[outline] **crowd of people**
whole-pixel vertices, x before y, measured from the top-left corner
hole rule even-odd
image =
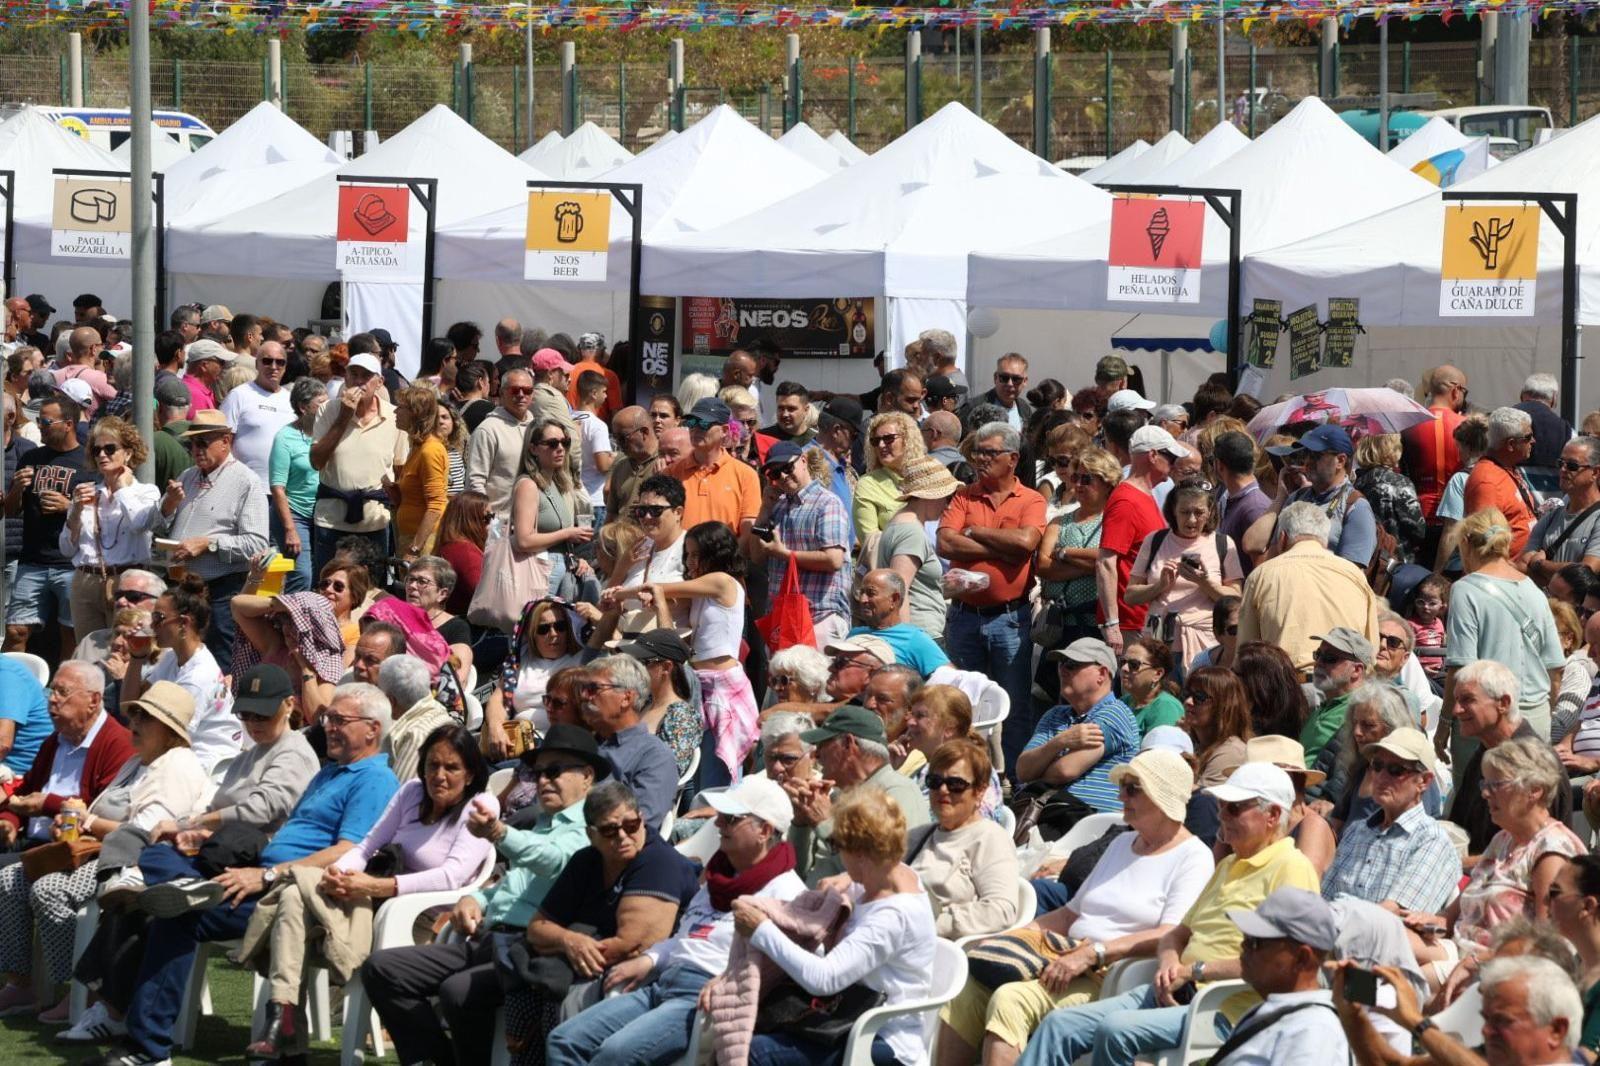
[[[634,397],[629,343],[463,321],[427,343],[409,380],[385,330],[329,339],[221,306],[179,308],[155,342],[155,395],[133,396],[131,331],[86,293],[63,323],[44,296],[8,299],[4,382],[6,655],[0,657],[0,1017],[34,1015],[111,1066],[166,1064],[183,1036],[190,975],[219,941],[266,989],[244,1051],[250,1061],[304,1061],[313,1034],[305,1003],[315,970],[371,1003],[403,1063],[482,1064],[501,1049],[517,1064],[674,1064],[695,1044],[725,1063],[840,1063],[850,1022],[869,1007],[942,1001],[875,1030],[875,1064],[1129,1064],[1190,1043],[1218,1063],[1571,1063],[1600,1053],[1600,862],[1589,851],[1600,783],[1600,411],[1575,430],[1557,414],[1556,381],[1535,373],[1515,403],[1477,412],[1459,367],[1388,385],[1421,401],[1404,426],[1334,416],[1250,432],[1261,402],[1212,377],[1184,404],[1147,400],[1137,369],[1109,354],[1071,388],[1007,353],[984,388],[960,370],[955,337],[926,330],[864,396],[827,393],[782,376],[783,351],[759,339],[670,392]],[[440,917],[402,945],[373,939],[386,900],[410,896]],[[965,986],[941,993],[941,940],[967,955]],[[133,428],[138,404],[154,411],[153,441]]]

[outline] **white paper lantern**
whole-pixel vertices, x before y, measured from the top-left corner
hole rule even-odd
[[[979,338],[987,338],[995,334],[1001,325],[998,313],[990,308],[979,307],[970,309],[967,320],[967,330],[973,336]]]

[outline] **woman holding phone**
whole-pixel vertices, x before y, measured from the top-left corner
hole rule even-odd
[[[74,629],[80,636],[112,626],[114,580],[121,571],[150,562],[152,530],[158,517],[161,492],[154,486],[138,482],[134,470],[147,457],[147,446],[133,425],[119,417],[107,416],[95,423],[88,442],[88,455],[98,474],[98,483],[79,482],[74,489],[59,544],[62,553],[70,556],[74,571],[70,596]]]

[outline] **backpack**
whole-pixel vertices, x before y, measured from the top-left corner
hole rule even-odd
[[[1374,510],[1374,522],[1376,535],[1374,552],[1364,570],[1369,585],[1378,597],[1383,597],[1387,592],[1391,582],[1392,572],[1397,562],[1398,540],[1395,534],[1378,521]],[[1336,513],[1342,526],[1351,508],[1365,497],[1348,479],[1343,490],[1330,503],[1326,511],[1331,519]]]

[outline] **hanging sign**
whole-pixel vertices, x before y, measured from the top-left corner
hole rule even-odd
[[[1247,351],[1247,365],[1265,368],[1273,368],[1283,325],[1281,315],[1282,303],[1277,300],[1255,299],[1249,320],[1250,336]]]
[[[1197,303],[1200,297],[1201,259],[1206,207],[1204,201],[1145,197],[1119,197],[1113,201],[1108,259],[1107,300],[1123,302],[1167,303]]]
[[[377,185],[339,184],[336,235],[336,268],[343,279],[416,281],[422,274],[420,242],[412,240],[410,225],[412,192],[404,185]]]
[[[125,179],[57,176],[55,180],[52,216],[51,255],[55,257],[94,260],[128,259],[131,254],[131,182]]]
[[[1359,300],[1355,298],[1329,298],[1328,303],[1328,320],[1324,328],[1324,345],[1320,366],[1324,368],[1346,368],[1352,366],[1355,337],[1364,331],[1359,322]]]
[[[1452,206],[1445,206],[1439,313],[1442,317],[1528,317],[1534,313],[1541,209],[1537,206]]]
[[[634,378],[634,401],[639,402],[662,392],[671,392],[674,380],[674,343],[676,328],[676,301],[673,297],[641,296],[640,303],[644,335],[636,349],[638,361]]]
[[[1288,317],[1287,322],[1290,335],[1290,374],[1291,380],[1313,373],[1319,368],[1321,325],[1318,319],[1318,309],[1315,303],[1292,312]]]
[[[611,191],[581,192],[570,190],[531,190],[528,195],[524,275],[527,280],[564,282],[605,281],[610,232]]]

